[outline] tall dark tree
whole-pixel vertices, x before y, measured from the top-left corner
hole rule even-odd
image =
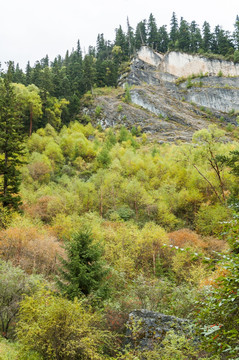
[[[164,25],[160,27],[158,31],[158,51],[163,53],[167,52],[169,44],[169,37],[167,31],[167,27],[168,26]]]
[[[212,47],[212,52],[217,54],[226,55],[234,52],[234,48],[232,40],[229,32],[224,31],[219,25],[217,25],[213,34]]]
[[[96,78],[96,73],[95,60],[92,56],[88,55],[86,55],[83,61],[83,80],[84,88],[85,92],[90,90],[93,91],[93,85],[95,84]]]
[[[211,50],[212,46],[212,35],[209,23],[205,21],[203,24],[202,33],[203,33],[202,40],[202,48],[204,52],[209,52]]]
[[[107,48],[106,41],[105,41],[103,33],[102,34],[98,34],[96,44],[97,58],[101,60],[104,60],[107,56]]]
[[[169,36],[170,40],[169,46],[171,50],[177,49],[176,48],[176,43],[178,39],[178,21],[175,13],[173,12],[170,24],[170,32]]]
[[[239,17],[237,14],[236,20],[234,25],[234,29],[235,29],[233,33],[233,37],[234,43],[236,49],[239,50]]]
[[[146,24],[146,20],[144,20],[139,23],[138,23],[136,27],[135,38],[135,44],[136,50],[140,49],[141,46],[146,45],[147,41],[147,35]]]
[[[202,38],[200,29],[198,26],[195,21],[192,21],[190,25],[190,52],[195,53],[197,53],[200,48],[201,48],[202,44]]]
[[[26,85],[30,85],[32,82],[32,67],[30,66],[30,62],[28,61],[26,68]]]
[[[133,28],[131,27],[129,22],[129,18],[127,16],[127,35],[126,35],[128,43],[129,53],[130,56],[134,54],[135,48],[135,41]]]
[[[190,50],[190,34],[189,25],[186,20],[185,20],[181,17],[179,29],[178,34],[178,49],[185,52],[189,52]]]
[[[90,293],[98,291],[99,296],[100,294],[100,289],[102,289],[103,281],[107,272],[105,269],[104,263],[102,260],[102,248],[98,245],[93,243],[93,238],[89,231],[82,231],[75,234],[70,241],[66,243],[65,247],[67,256],[67,259],[60,258],[61,262],[61,266],[59,269],[59,276],[57,279],[57,284],[61,292],[69,298],[73,300],[75,297],[79,297],[83,295],[89,295]]]
[[[26,77],[24,73],[20,67],[18,63],[17,62],[14,75],[12,80],[16,83],[20,83],[25,84],[26,80]]]
[[[148,24],[147,23],[148,31],[148,35],[147,42],[148,46],[152,48],[153,49],[157,50],[158,44],[158,33],[157,28],[156,21],[152,13],[151,13],[149,17]]]
[[[116,29],[115,45],[118,46],[120,46],[122,51],[123,56],[123,60],[127,60],[129,55],[129,46],[126,35],[125,34],[122,29],[121,24],[118,29]]]
[[[18,118],[16,97],[11,84],[11,69],[9,64],[8,70],[0,84],[0,156],[0,201],[4,207],[11,209],[18,210],[21,200],[19,195],[20,177],[20,173],[18,166],[22,163],[20,157],[23,152],[23,137],[21,124]]]
[[[68,60],[68,65],[66,69],[66,74],[71,86],[71,95],[75,94],[80,95],[84,94],[84,90],[83,69],[83,61],[82,52],[80,46],[79,40],[78,39],[77,46],[77,50],[72,52]],[[65,75],[65,73],[63,77],[64,79]]]

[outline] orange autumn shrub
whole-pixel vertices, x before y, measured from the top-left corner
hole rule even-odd
[[[187,247],[191,247],[197,249],[206,249],[207,247],[207,243],[196,233],[188,229],[180,229],[180,230],[169,233],[168,236],[172,245],[177,246],[182,248]]]
[[[37,227],[32,226],[27,228],[18,226],[20,227],[13,227],[0,231],[0,254],[3,259],[7,261],[10,260],[14,266],[19,266],[28,273],[40,273],[47,276],[55,272],[58,261],[58,253],[62,256],[64,252],[60,244],[56,238],[47,233],[40,233]]]
[[[228,250],[229,248],[229,246],[226,240],[224,240],[212,237],[206,237],[205,240],[207,244],[207,251],[208,253],[212,253],[213,251],[220,252],[224,252]]]
[[[206,277],[200,281],[200,286],[201,288],[205,286],[209,286],[218,287],[219,285],[218,279],[221,278],[225,277],[227,276],[229,272],[226,268],[221,266],[217,266],[214,272],[208,277]]]

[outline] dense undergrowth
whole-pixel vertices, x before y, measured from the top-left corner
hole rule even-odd
[[[0,343],[0,359],[143,359],[226,359],[236,359],[238,348],[238,259],[237,235],[238,231],[236,205],[238,197],[238,177],[221,157],[230,156],[230,152],[239,150],[237,142],[226,142],[222,131],[214,127],[196,132],[191,144],[159,144],[148,143],[146,138],[122,128],[117,130],[109,129],[105,131],[74,122],[58,132],[50,125],[38,130],[27,140],[24,158],[25,164],[21,167],[22,181],[21,187],[22,213],[9,214],[1,208],[0,253],[0,304],[1,334],[4,339]],[[101,280],[106,290],[102,292],[92,290],[86,297],[79,289],[78,297],[72,300],[56,286],[56,278],[59,274],[59,268],[74,258],[74,252],[65,246],[73,241],[75,234],[87,230],[92,236],[93,246],[99,244],[102,250],[101,257],[105,273]],[[164,348],[155,346],[154,351],[143,353],[136,348],[121,352],[129,312],[136,308],[144,308],[191,320],[200,339],[196,346],[187,336],[169,333],[164,340]],[[73,261],[70,270],[73,274],[76,266]]]

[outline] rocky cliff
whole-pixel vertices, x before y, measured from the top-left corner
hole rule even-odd
[[[173,52],[164,55],[157,53],[146,47],[142,47],[131,63],[129,67],[119,80],[119,86],[123,87],[116,94],[96,96],[94,104],[102,109],[101,114],[98,120],[103,127],[120,125],[133,126],[140,126],[144,132],[160,141],[190,141],[193,133],[197,130],[208,126],[212,121],[222,125],[231,123],[237,126],[236,115],[239,110],[239,64],[225,61],[207,59],[198,55],[191,55]],[[127,82],[130,87],[130,93],[131,101],[124,102],[124,87]]]

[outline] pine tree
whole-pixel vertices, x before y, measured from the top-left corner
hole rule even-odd
[[[159,40],[158,50],[159,52],[166,53],[168,49],[169,41],[169,37],[167,31],[167,27],[168,26],[164,25],[160,27],[158,33],[158,42]]]
[[[201,48],[202,42],[202,38],[201,34],[200,29],[195,21],[192,21],[190,25],[190,52],[195,53],[197,53],[200,48]]]
[[[189,26],[187,22],[181,17],[179,30],[178,35],[178,46],[179,50],[181,50],[185,52],[189,52],[190,48],[190,35]]]
[[[121,47],[123,55],[123,61],[126,61],[128,59],[129,53],[129,46],[126,35],[125,34],[122,29],[121,24],[118,29],[116,29],[115,45]]]
[[[2,205],[10,210],[18,210],[21,202],[20,196],[18,195],[20,183],[20,172],[18,167],[22,162],[19,157],[23,154],[23,147],[22,143],[23,141],[22,126],[18,118],[16,97],[11,84],[11,68],[9,64],[8,70],[0,84],[0,159],[0,201]]]
[[[75,234],[70,241],[66,243],[65,247],[67,256],[67,259],[60,258],[61,266],[59,269],[59,275],[56,280],[60,291],[70,299],[84,295],[89,295],[90,293],[98,291],[98,295],[103,295],[103,291],[99,291],[103,289],[103,281],[107,273],[104,267],[104,263],[101,259],[102,255],[102,248],[98,245],[93,243],[93,237],[89,231],[82,231]]]
[[[202,48],[204,51],[205,52],[209,52],[211,50],[212,44],[212,36],[209,23],[205,21],[203,24],[203,31]]]
[[[126,35],[128,43],[129,53],[130,56],[134,54],[135,48],[135,41],[133,29],[130,25],[128,17],[127,18],[127,35]]]
[[[234,44],[237,50],[239,50],[239,17],[237,14],[236,20],[234,25],[234,29],[235,29],[233,34]]]
[[[140,46],[146,45],[147,39],[146,21],[147,20],[144,20],[139,23],[138,23],[136,27],[135,38],[135,44],[136,50],[140,49],[142,47]]]
[[[148,46],[156,50],[157,50],[158,46],[158,33],[157,28],[156,21],[152,13],[151,13],[149,17],[148,24],[148,38],[147,40]]]
[[[170,35],[169,33],[170,41],[169,45],[172,50],[176,49],[176,43],[178,39],[178,23],[177,18],[175,13],[173,11],[173,13],[170,24],[171,24]]]
[[[93,85],[95,84],[96,78],[96,67],[95,60],[92,56],[88,55],[86,55],[83,61],[83,80],[84,88],[85,92],[89,91],[93,92]]]

